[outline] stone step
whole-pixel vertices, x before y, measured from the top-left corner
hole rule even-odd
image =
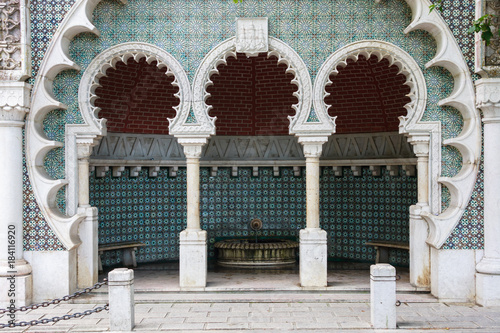
[[[252,292],[135,292],[134,297],[136,303],[190,303],[194,302],[199,303],[244,303],[249,302],[272,303],[365,303],[370,301],[370,294],[367,292],[326,292],[322,291],[294,292],[257,292]],[[439,301],[428,292],[397,292],[397,299],[403,303],[434,303]],[[99,291],[84,295],[74,300],[74,303],[105,303],[108,296],[106,292]]]

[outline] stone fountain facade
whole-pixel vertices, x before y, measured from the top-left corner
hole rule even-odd
[[[410,266],[411,284],[428,289],[441,300],[474,301],[486,305],[500,304],[497,193],[498,147],[498,39],[487,48],[481,40],[473,41],[461,22],[469,22],[475,14],[498,13],[498,1],[453,1],[443,14],[428,11],[429,0],[339,1],[304,1],[288,3],[273,0],[233,2],[229,0],[200,1],[106,0],[66,0],[57,2],[10,0],[0,4],[2,27],[0,38],[0,104],[4,162],[2,166],[0,252],[1,291],[12,274],[17,282],[16,305],[55,298],[96,283],[98,244],[137,239],[147,244],[138,253],[139,263],[167,259],[180,261],[179,284],[185,290],[205,288],[208,262],[218,236],[245,236],[239,225],[249,211],[273,212],[264,218],[275,234],[297,237],[300,245],[300,283],[304,289],[326,287],[327,259],[372,260],[374,253],[363,242],[387,236],[410,243],[410,254],[395,254],[394,259]],[[380,97],[397,92],[403,101],[398,112],[386,111],[384,103],[365,102],[357,115],[348,108],[361,92],[340,90],[350,81],[368,96],[375,85],[357,79],[355,68],[374,68],[383,63],[391,82],[401,79],[398,89],[379,87]],[[254,102],[276,90],[288,94],[286,98],[272,95],[266,103]],[[250,109],[227,106],[251,96]],[[273,73],[268,86],[254,77]],[[160,97],[171,98],[168,110],[161,109]],[[11,301],[5,293],[0,296],[1,307]],[[122,88],[121,97],[105,102]],[[129,78],[133,66],[141,76]],[[357,185],[356,176],[370,179]],[[283,110],[278,107],[284,99],[289,104]],[[270,178],[255,185],[261,175]],[[244,174],[246,181],[235,181]]]

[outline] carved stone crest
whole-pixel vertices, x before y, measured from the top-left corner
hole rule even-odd
[[[269,47],[268,44],[268,18],[237,18],[237,27],[236,50],[239,53],[244,53],[248,56],[256,56],[260,53],[264,52],[268,52]]]

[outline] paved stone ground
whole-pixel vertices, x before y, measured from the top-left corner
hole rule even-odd
[[[398,309],[397,330],[372,330],[370,324],[370,303],[362,302],[274,302],[269,300],[254,302],[169,302],[136,304],[136,326],[133,332],[200,332],[213,331],[236,332],[252,331],[257,332],[279,332],[292,331],[315,332],[355,332],[359,331],[394,332],[492,332],[500,333],[500,307],[482,307],[472,304],[422,303],[403,303]],[[21,328],[12,328],[0,329],[0,333],[7,332],[109,332],[109,316],[107,310],[78,319],[73,319],[50,324]],[[17,316],[16,321],[26,321],[65,315],[90,309],[103,304],[60,304],[56,306],[28,311]],[[4,314],[0,319],[0,323],[7,323],[8,317]]]

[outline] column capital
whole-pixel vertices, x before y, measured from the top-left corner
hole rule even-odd
[[[430,137],[431,136],[427,133],[416,133],[414,134],[410,133],[408,139],[408,143],[412,144],[414,152],[417,157],[425,157],[429,155]]]
[[[183,147],[186,158],[200,158],[202,153],[202,148],[207,142],[207,138],[205,137],[178,137],[178,141]]]
[[[475,82],[476,88],[476,106],[483,111],[483,122],[485,123],[500,122],[500,78],[483,78]]]
[[[26,114],[29,110],[31,85],[24,82],[8,81],[0,81],[0,123],[7,123],[11,126],[22,126],[24,123],[24,119]],[[20,124],[15,124],[17,122]]]
[[[92,150],[95,145],[99,142],[99,138],[95,135],[77,135],[76,138],[77,149],[78,159],[88,159],[92,153]]]
[[[328,137],[324,136],[299,136],[298,138],[298,142],[303,145],[304,149],[304,156],[307,158],[318,158],[321,156],[322,152],[322,145],[326,142],[328,141]]]

